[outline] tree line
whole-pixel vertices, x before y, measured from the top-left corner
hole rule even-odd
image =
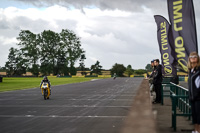
[[[55,75],[61,73],[65,75],[69,75],[69,73],[72,75],[76,73],[75,67],[74,66],[76,61],[80,59],[82,60],[86,59],[81,57],[85,56],[85,52],[81,47],[81,45],[80,38],[76,36],[76,34],[72,31],[65,29],[64,29],[59,33],[57,33],[53,31],[49,30],[45,30],[39,34],[35,34],[28,30],[24,30],[20,31],[19,36],[17,37],[19,49],[11,47],[9,51],[8,60],[5,65],[5,69],[6,69],[8,75],[21,75],[25,73],[28,71],[32,72],[35,76],[39,76],[39,71],[45,75],[53,74]]]
[[[84,60],[86,59],[85,52],[81,46],[81,42],[79,37],[72,31],[67,29],[64,29],[59,33],[49,30],[45,30],[39,34],[35,34],[28,30],[21,30],[17,39],[19,43],[17,43],[18,48],[11,47],[9,50],[8,60],[6,63],[4,68],[0,68],[0,70],[6,71],[8,76],[20,76],[28,71],[32,73],[33,75],[37,76],[41,73],[44,75],[48,75],[52,74],[56,75],[58,74],[62,74],[66,76],[71,75],[76,75],[77,70],[82,71],[82,75],[88,74],[84,71],[91,71],[89,75],[101,75],[102,67],[99,61],[95,61],[97,62],[89,68],[85,68]],[[121,77],[125,75],[129,76],[133,74],[142,74],[146,72],[146,70],[142,69],[137,70],[133,70],[131,64],[126,67],[122,64],[115,63],[110,70],[112,75],[115,73]],[[79,60],[79,67],[77,68],[75,67],[75,63]]]

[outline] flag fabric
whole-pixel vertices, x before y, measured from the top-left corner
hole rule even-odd
[[[195,15],[194,12],[193,1],[191,0],[168,0],[168,5],[169,19],[172,27],[171,31],[172,33],[172,37],[169,37],[170,40],[169,40],[172,45],[172,49],[174,49],[175,53],[175,59],[178,65],[182,70],[187,72],[187,65],[188,57],[190,53],[195,51],[198,52],[197,38],[196,29]]]
[[[154,17],[157,25],[157,37],[160,50],[162,62],[163,70],[165,76],[175,76],[177,73],[174,63],[174,58],[172,54],[173,53],[173,49],[171,47],[169,40],[169,32],[171,27],[169,23],[164,17],[159,15],[155,15]]]

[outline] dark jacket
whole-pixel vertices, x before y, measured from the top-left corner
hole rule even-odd
[[[200,67],[198,68],[193,70],[193,71],[192,73],[190,69],[189,71],[188,82],[189,93],[189,97],[190,101],[200,101],[200,86],[198,89],[195,83],[196,78],[199,76],[200,76]]]
[[[149,78],[153,78],[154,76],[154,72],[156,68],[157,67],[153,67],[153,70],[150,75]]]
[[[155,67],[153,67],[153,70],[149,76],[149,83],[152,84],[153,84],[154,74]]]
[[[47,82],[50,88],[51,86],[51,84],[49,80],[47,79],[48,80],[43,79],[41,82],[40,87],[41,89],[41,87],[43,83],[43,82]]]
[[[162,82],[162,66],[160,64],[155,68],[154,73],[153,84],[155,85],[163,83]]]

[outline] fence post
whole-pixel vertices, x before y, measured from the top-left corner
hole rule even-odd
[[[176,104],[177,102],[176,95],[173,94],[172,97],[172,129],[173,127],[175,132],[176,130]]]
[[[187,116],[190,121],[191,113],[191,108],[190,103],[188,97],[188,90],[183,87],[182,87],[178,85],[176,85],[172,83],[169,84],[171,84],[170,89],[170,96],[172,103],[172,128],[173,128],[175,132],[177,128],[176,125],[177,127],[176,121],[177,123],[176,118],[178,116]],[[181,113],[177,113],[177,109],[179,109]]]
[[[161,85],[161,105],[163,105],[163,98],[164,96],[163,91],[164,93],[163,89],[163,85]]]

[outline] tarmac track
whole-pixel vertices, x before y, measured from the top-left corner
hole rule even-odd
[[[138,88],[143,78],[118,78],[114,80],[112,78],[108,79],[104,79],[74,84],[55,86],[52,87],[52,94],[49,100],[44,100],[42,96],[39,88],[15,91],[0,93],[0,133],[119,133],[125,119],[129,112]]]

